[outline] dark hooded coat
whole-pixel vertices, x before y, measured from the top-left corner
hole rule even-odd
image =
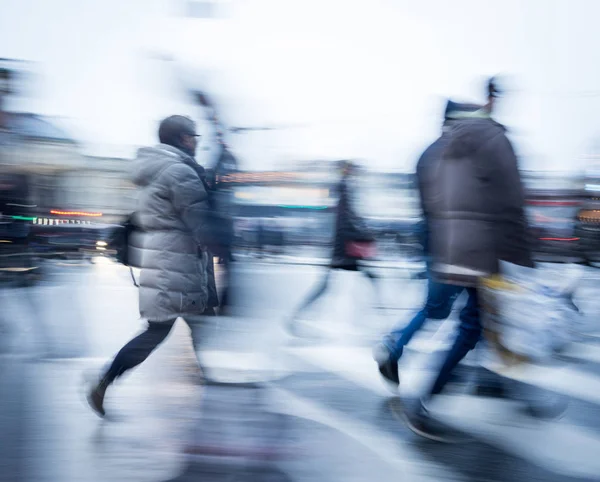
[[[437,148],[442,148],[440,161],[431,167],[421,184],[424,210],[428,215],[429,245],[432,257],[432,274],[438,281],[468,286],[475,286],[479,278],[499,271],[499,260],[525,266],[533,266],[531,257],[529,232],[524,209],[525,199],[516,157],[503,126],[488,118],[468,118],[454,122]]]

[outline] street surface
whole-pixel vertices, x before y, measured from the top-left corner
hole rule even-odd
[[[563,356],[564,362],[514,375],[527,383],[510,385],[525,398],[557,399],[568,403],[566,411],[557,421],[539,421],[521,412],[522,401],[473,396],[475,367],[483,355],[477,351],[467,358],[460,381],[433,406],[434,416],[470,439],[468,443],[453,445],[432,444],[413,435],[399,419],[403,401],[412,399],[428,386],[441,351],[451,340],[455,317],[447,322],[431,322],[412,344],[401,364],[401,393],[392,393],[381,380],[371,356],[372,343],[395,324],[407,322],[423,300],[425,281],[411,279],[412,268],[373,268],[380,277],[381,300],[375,300],[369,280],[355,273],[333,273],[331,291],[295,325],[301,337],[291,336],[285,328],[289,314],[326,271],[324,267],[250,259],[236,266],[233,290],[236,316],[192,324],[200,335],[200,361],[211,378],[224,382],[255,382],[249,385],[202,385],[187,325],[179,321],[170,337],[147,362],[117,383],[107,397],[108,420],[100,420],[85,406],[84,385],[143,325],[137,311],[137,293],[127,269],[102,259],[93,263],[51,263],[48,279],[35,287],[0,290],[0,357],[0,427],[2,435],[0,481],[82,482],[224,480],[291,481],[588,481],[600,479],[600,344],[595,323],[600,313],[600,302],[595,294],[600,285],[600,271],[588,270],[577,299],[587,316],[578,339]]]

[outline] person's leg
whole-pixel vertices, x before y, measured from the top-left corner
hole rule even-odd
[[[452,372],[458,364],[466,355],[471,350],[475,347],[481,336],[482,330],[479,313],[479,308],[477,292],[475,288],[467,288],[469,296],[467,303],[461,312],[460,317],[460,323],[457,337],[445,360],[431,389],[429,396],[440,394],[450,378]]]
[[[417,313],[408,325],[401,328],[390,333],[384,342],[387,347],[390,351],[391,359],[397,362],[402,355],[403,350],[413,337],[422,327],[428,318],[442,320],[448,318],[451,312],[454,302],[463,289],[462,287],[438,283],[429,279],[428,284],[428,292],[425,305],[422,310]]]
[[[103,405],[106,389],[113,383],[115,379],[121,376],[127,371],[141,364],[152,352],[168,335],[176,320],[169,320],[171,321],[153,322],[149,321],[147,329],[128,343],[120,350],[107,370],[96,385],[92,389],[88,395],[88,400],[91,406],[99,415],[104,416],[104,410]]]
[[[226,315],[230,313],[231,303],[231,295],[230,293],[231,289],[232,265],[232,257],[231,252],[228,251],[224,257],[223,262],[221,266],[223,270],[223,285],[220,298],[219,314]]]
[[[315,302],[325,293],[329,284],[330,277],[332,269],[328,268],[325,276],[316,288],[309,295],[295,311],[291,319],[293,321],[305,310],[311,306]]]
[[[381,295],[380,288],[378,285],[379,279],[380,278],[368,269],[360,268],[360,271],[368,278],[372,285],[375,297],[377,307],[382,309],[385,308]]]
[[[455,300],[462,290],[462,288],[457,286],[442,284],[429,280],[427,300],[423,309],[414,316],[409,325],[393,332],[385,338],[382,344],[374,350],[374,357],[378,364],[379,372],[385,379],[394,384],[399,384],[398,363],[404,348],[412,338],[422,327],[425,322],[428,318],[443,319],[448,318]]]
[[[228,272],[225,276],[226,280],[224,282],[224,286],[223,286],[220,298],[219,314],[225,314],[229,312],[230,304],[230,295],[229,293],[230,289],[229,282],[227,278],[229,274]]]
[[[427,319],[427,311],[424,306],[412,319],[407,325],[393,331],[385,337],[383,343],[389,351],[389,355],[390,361],[397,363],[401,357],[403,352],[404,346],[411,340],[415,333],[421,329]]]
[[[104,378],[109,384],[129,370],[137,366],[147,359],[157,346],[164,341],[170,332],[176,320],[171,321],[153,322],[148,320],[148,326],[146,330],[128,343],[119,351],[105,375]]]
[[[420,400],[415,410],[406,410],[403,414],[409,429],[421,436],[441,442],[464,441],[464,437],[440,424],[433,418],[429,416],[424,402],[433,396],[440,393],[448,382],[454,369],[469,351],[474,348],[481,336],[481,326],[479,318],[479,310],[476,289],[468,288],[469,298],[467,304],[461,313],[459,331],[455,342],[447,356],[433,385],[428,395]]]

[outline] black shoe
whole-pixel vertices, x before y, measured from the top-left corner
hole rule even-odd
[[[379,372],[386,381],[396,386],[397,387],[401,381],[399,379],[398,362],[393,359],[389,350],[385,345],[381,344],[374,348],[373,353],[374,358],[378,365]]]
[[[94,412],[99,416],[103,418],[106,414],[103,406],[105,391],[100,389],[99,387],[94,387],[88,394],[87,399],[88,403]]]
[[[414,433],[429,440],[441,443],[463,443],[469,440],[467,437],[447,427],[430,416],[422,401],[421,401],[417,410],[405,410],[403,413],[404,420],[408,428]]]
[[[521,407],[520,411],[533,418],[541,420],[553,420],[560,419],[566,411],[568,407],[568,400],[565,398],[557,398],[559,399],[549,401],[539,402],[528,402],[523,406]]]
[[[88,392],[86,397],[89,405],[95,413],[99,416],[103,418],[106,414],[103,406],[104,402],[105,394],[109,384],[106,380],[103,379],[92,387]]]

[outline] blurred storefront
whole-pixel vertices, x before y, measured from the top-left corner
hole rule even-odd
[[[7,116],[10,135],[8,141],[3,145],[1,162],[3,175],[18,174],[27,178],[29,214],[40,217],[51,217],[51,211],[70,212],[101,212],[105,214],[104,222],[111,218],[119,217],[131,209],[132,201],[132,186],[125,180],[129,160],[89,157],[82,155],[78,145],[69,135],[54,124],[52,119],[28,113],[9,113]]]

